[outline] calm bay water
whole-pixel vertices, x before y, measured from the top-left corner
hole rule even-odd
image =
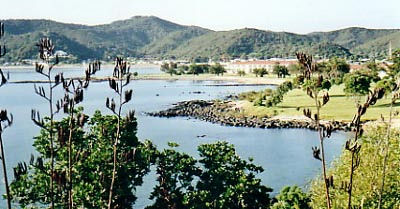
[[[146,116],[144,112],[156,111],[167,108],[176,102],[195,99],[221,99],[228,95],[246,91],[273,88],[272,86],[226,86],[214,84],[228,84],[227,82],[207,81],[163,81],[156,80],[142,81],[132,81],[129,87],[134,90],[133,102],[125,106],[125,110],[135,109],[138,122],[138,138],[143,139],[150,139],[160,148],[165,148],[169,140],[180,144],[179,150],[187,152],[197,156],[196,149],[199,144],[213,142],[219,140],[224,140],[234,144],[239,155],[244,158],[253,157],[255,163],[262,166],[266,170],[258,176],[263,180],[263,183],[273,188],[274,192],[278,192],[282,186],[294,184],[305,187],[309,181],[317,175],[320,169],[320,162],[312,158],[311,147],[319,144],[316,132],[303,129],[263,129],[223,126],[206,122],[182,117],[178,118],[158,118]],[[30,112],[32,108],[40,110],[43,115],[47,113],[45,100],[34,94],[33,84],[27,84],[9,84],[0,88],[0,107],[13,113],[15,122],[13,127],[6,130],[3,137],[5,146],[9,177],[13,178],[12,167],[20,161],[28,161],[30,156],[34,151],[32,145],[34,136],[38,134],[39,130],[30,119]],[[105,106],[105,98],[114,96],[107,83],[101,82],[99,83],[91,83],[85,95],[84,107],[87,114],[91,114],[98,109],[105,113],[109,113]],[[339,155],[346,137],[345,133],[334,133],[332,137],[326,141],[328,163]],[[151,202],[148,198],[154,184],[154,174],[149,174],[146,178],[145,184],[138,189],[138,201],[134,208],[142,208]],[[10,72],[11,81],[24,80],[45,80],[40,76],[31,69]],[[59,69],[66,71],[65,76],[79,76],[83,74],[83,70]],[[142,74],[160,73],[159,69],[155,68],[143,69],[132,69]],[[98,75],[110,75],[111,69],[101,70]],[[0,185],[0,192],[4,194],[4,185]],[[58,95],[62,95],[61,89],[57,89]],[[202,94],[193,94],[194,91],[200,91]],[[203,138],[198,138],[199,135],[207,135]],[[1,206],[5,203],[2,199]],[[0,175],[1,181],[4,176]]]

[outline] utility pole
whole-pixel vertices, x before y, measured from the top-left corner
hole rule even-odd
[[[392,58],[392,41],[389,41],[389,60],[393,59]]]

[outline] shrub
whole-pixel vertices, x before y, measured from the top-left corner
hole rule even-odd
[[[360,152],[361,161],[354,176],[353,197],[352,204],[365,209],[373,209],[377,208],[378,201],[379,187],[382,176],[382,167],[384,156],[381,150],[382,139],[386,136],[386,126],[381,126],[375,127],[369,126],[364,136],[360,138],[362,148]],[[400,150],[398,149],[400,140],[400,132],[394,128],[391,132],[389,144],[389,152],[386,171],[385,192],[383,196],[383,208],[398,208],[400,205],[400,187],[398,179],[400,175],[400,170],[398,164],[400,157]],[[332,168],[329,173],[333,175],[335,184],[331,191],[334,198],[332,203],[334,208],[347,208],[348,193],[343,189],[344,183],[348,180],[350,173],[349,167],[351,162],[351,152],[344,150],[340,158],[335,161]],[[325,208],[324,184],[320,178],[316,178],[312,183],[310,191],[312,202],[311,204],[313,208]]]
[[[310,205],[309,204],[311,200],[308,194],[304,193],[299,187],[295,186],[289,187],[288,186],[283,188],[277,196],[276,195],[277,202],[275,202],[271,208],[272,209],[311,209]]]

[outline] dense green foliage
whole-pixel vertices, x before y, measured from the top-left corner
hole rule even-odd
[[[264,170],[250,161],[242,160],[237,154],[233,146],[225,142],[218,142],[211,144],[202,144],[198,149],[200,158],[197,160],[193,157],[177,151],[172,148],[159,151],[154,147],[150,141],[139,141],[136,136],[137,123],[135,118],[130,115],[122,119],[120,140],[118,144],[118,163],[114,188],[114,208],[133,208],[136,198],[136,188],[142,185],[144,176],[150,171],[150,166],[155,164],[158,181],[150,198],[156,200],[149,208],[268,208],[271,202],[269,193],[273,190],[261,184],[261,180],[255,176]],[[72,188],[75,207],[86,208],[107,208],[110,181],[112,173],[112,148],[117,126],[117,116],[102,115],[98,110],[91,118],[77,111],[74,121],[76,125],[73,132],[72,146],[74,151]],[[49,205],[49,149],[50,143],[48,139],[50,124],[46,123],[46,129],[42,129],[39,136],[35,137],[34,146],[38,153],[38,157],[33,157],[27,165],[24,161],[14,168],[15,178],[10,186],[13,201],[18,203],[25,208],[33,207],[38,208]],[[55,192],[56,208],[65,208],[68,200],[67,192],[68,186],[66,179],[68,159],[66,141],[68,137],[69,117],[55,123],[53,128],[59,130],[56,138],[55,175],[56,188]],[[170,143],[171,148],[178,144]]]
[[[310,200],[310,199],[309,195],[303,192],[300,188],[296,186],[291,186],[293,187],[284,187],[276,197],[277,201],[278,202],[274,203],[271,209],[311,209],[310,204],[309,206]]]
[[[179,75],[188,74],[197,75],[205,73],[209,73],[217,75],[223,75],[226,71],[224,67],[221,64],[217,63],[213,65],[205,64],[199,64],[193,63],[189,66],[185,65],[179,65],[179,66],[175,63],[172,62],[168,63],[163,63],[161,66],[161,71],[162,71],[171,75]]]
[[[78,124],[74,130],[72,147],[74,151],[73,172],[73,200],[75,207],[92,208],[103,208],[107,207],[109,188],[112,172],[112,146],[118,117],[102,115],[98,111],[90,118],[79,113],[73,122]],[[137,124],[135,119],[131,117],[125,117],[122,122],[120,142],[118,146],[119,151],[118,155],[119,163],[114,189],[116,193],[114,201],[116,208],[131,208],[136,199],[135,188],[143,183],[143,178],[150,170],[150,164],[153,160],[155,149],[150,141],[142,142],[136,138],[136,130]],[[22,207],[39,207],[49,204],[49,171],[50,143],[48,139],[50,125],[46,124],[47,129],[42,129],[39,136],[35,137],[34,146],[39,154],[35,161],[33,157],[28,164],[22,163],[15,168],[15,178],[10,186],[13,200],[20,203]],[[66,175],[67,171],[68,159],[66,142],[68,138],[68,117],[54,124],[53,128],[59,130],[55,143],[56,151],[55,174],[53,178],[56,182],[55,199],[57,208],[66,208],[68,199]],[[82,116],[88,123],[82,123]]]
[[[226,71],[224,67],[218,63],[214,65],[212,65],[209,69],[209,73],[217,75],[223,75]]]
[[[256,77],[260,76],[258,77],[263,77],[263,76],[268,74],[268,71],[264,68],[255,68],[257,69],[253,69],[252,71],[256,76]]]
[[[265,31],[253,29],[243,29],[217,32],[198,27],[180,25],[154,17],[135,16],[129,19],[102,25],[91,26],[68,24],[47,20],[5,20],[6,34],[5,39],[9,52],[4,61],[16,61],[24,59],[36,58],[35,41],[44,36],[52,38],[57,46],[56,50],[63,50],[75,56],[69,59],[75,61],[92,58],[111,59],[117,55],[128,57],[182,58],[196,61],[199,57],[202,60],[241,57],[267,58],[274,57],[292,57],[296,51],[306,51],[322,58],[329,58],[334,56],[358,58],[362,56],[366,57],[387,58],[387,42],[392,41],[393,48],[400,47],[399,30],[377,30],[361,28],[350,28],[329,32],[302,35],[290,33]]]
[[[260,180],[255,177],[256,174],[264,170],[260,167],[255,165],[251,162],[240,159],[233,146],[225,142],[215,142],[217,143],[200,145],[198,148],[200,159],[196,160],[184,153],[177,152],[173,149],[167,149],[160,152],[157,162],[157,171],[159,184],[155,187],[151,198],[156,200],[154,204],[147,208],[191,208],[195,209],[210,208],[269,208],[270,202],[269,193],[273,190],[262,185]],[[178,146],[175,144],[169,144],[173,146]]]
[[[350,72],[350,68],[349,64],[347,64],[346,60],[335,57],[333,58],[332,58],[327,61],[319,63],[318,64],[319,71],[325,75],[329,78],[341,78],[346,74]]]
[[[254,105],[259,106],[263,106],[270,107],[274,106],[278,104],[283,100],[283,96],[288,92],[293,89],[293,83],[289,81],[286,81],[277,87],[277,89],[273,91],[272,92],[270,95],[264,94],[259,95],[259,97],[254,101]]]
[[[285,66],[281,65],[277,64],[279,65],[275,65],[273,68],[274,75],[275,74],[276,74],[278,78],[285,78],[285,77],[290,75],[289,72],[288,68]]]
[[[369,76],[365,74],[355,73],[350,73],[345,76],[344,81],[345,86],[344,91],[347,94],[351,96],[362,96],[368,94],[370,86],[372,82],[372,78]]]
[[[379,191],[382,175],[382,167],[385,153],[381,150],[384,145],[383,140],[386,136],[387,126],[379,126],[377,127],[369,127],[368,131],[361,139],[361,144],[362,148],[360,152],[361,160],[354,177],[353,198],[354,205],[366,209],[373,209],[377,208]],[[398,208],[400,205],[400,183],[399,178],[400,174],[399,163],[400,156],[399,143],[400,134],[398,130],[393,129],[390,136],[389,145],[389,152],[386,171],[385,192],[383,195],[383,208],[387,209]],[[348,193],[343,188],[342,182],[347,182],[350,172],[349,165],[351,162],[351,153],[347,151],[343,151],[341,157],[334,162],[333,167],[329,172],[334,176],[335,187],[331,190],[333,199],[332,204],[333,208],[346,208],[347,204]],[[310,190],[313,208],[325,208],[325,200],[323,194],[323,182],[318,178],[313,182]]]

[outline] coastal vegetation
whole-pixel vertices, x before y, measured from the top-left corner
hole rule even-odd
[[[373,67],[356,72],[350,73],[344,67],[341,73],[333,73],[320,70],[309,55],[299,54],[299,61],[304,67],[302,78],[297,84],[296,88],[288,93],[284,98],[290,98],[290,93],[296,92],[302,98],[297,97],[292,101],[298,115],[305,115],[311,122],[297,122],[289,123],[275,119],[268,119],[273,114],[263,115],[255,115],[248,111],[248,107],[242,106],[239,110],[234,104],[240,101],[225,102],[217,101],[193,101],[178,105],[172,109],[153,114],[161,117],[190,116],[208,121],[227,125],[263,128],[276,128],[295,127],[308,128],[319,131],[320,146],[312,149],[314,158],[322,162],[322,179],[319,175],[313,182],[309,193],[305,194],[295,188],[284,188],[277,197],[277,201],[272,208],[299,208],[299,204],[306,204],[301,207],[324,208],[395,208],[399,207],[398,185],[397,152],[392,149],[397,149],[399,136],[396,129],[392,129],[394,114],[399,114],[394,109],[396,102],[399,97],[396,72],[400,62],[398,56],[394,56],[394,64],[385,69],[387,75],[381,80],[377,77]],[[354,131],[354,136],[350,137],[346,143],[341,156],[329,170],[324,160],[324,141],[329,139],[331,132],[338,129],[338,125],[348,127],[347,131]],[[285,82],[274,91],[251,92],[240,94],[237,99],[256,101],[261,96],[273,98],[274,93],[291,82]],[[277,113],[276,109],[283,109],[288,107],[258,107],[250,103],[249,107],[262,109],[261,114],[266,114],[265,110],[274,111],[273,116]],[[343,84],[332,85],[323,75],[331,79],[342,78]],[[341,119],[349,122],[344,124],[336,121],[341,116],[338,111],[346,112],[345,117]],[[379,118],[381,122],[364,124],[366,116],[370,120],[375,120]],[[356,95],[360,98],[355,101],[348,96]],[[305,101],[306,105],[300,106],[296,105]],[[357,77],[362,79],[348,79]],[[292,113],[285,116],[293,116]],[[327,113],[332,115],[327,117]]]
[[[246,101],[191,101],[181,102],[171,109],[149,114],[155,116],[194,116],[198,118],[230,125],[263,128],[308,128],[316,131],[320,146],[310,148],[310,155],[321,162],[321,174],[313,180],[310,190],[305,192],[296,186],[284,187],[276,197],[271,196],[272,189],[262,183],[258,175],[265,170],[251,159],[243,159],[238,155],[234,146],[224,141],[202,144],[197,147],[197,155],[193,156],[180,151],[177,143],[169,142],[167,148],[159,149],[149,140],[140,140],[137,136],[138,123],[134,111],[124,111],[125,105],[132,101],[133,89],[125,90],[134,74],[130,72],[129,63],[122,57],[104,53],[115,58],[115,65],[108,79],[108,85],[115,98],[107,97],[105,103],[110,115],[97,111],[92,115],[85,114],[84,109],[78,106],[84,99],[85,90],[89,85],[93,75],[101,69],[101,62],[95,61],[88,65],[82,78],[64,78],[63,73],[52,75],[60,60],[55,53],[55,43],[48,37],[43,37],[36,44],[39,57],[43,63],[35,63],[35,71],[48,79],[43,86],[33,86],[36,93],[48,103],[48,116],[42,117],[38,110],[32,110],[31,120],[41,129],[39,135],[34,138],[33,145],[36,151],[29,161],[18,163],[14,168],[14,177],[8,186],[2,137],[1,141],[3,168],[9,209],[12,200],[17,206],[25,208],[134,208],[138,197],[136,190],[143,185],[145,176],[154,170],[157,178],[150,197],[153,201],[146,208],[153,209],[202,208],[271,208],[275,209],[294,208],[400,208],[399,185],[399,131],[392,128],[392,118],[395,114],[396,102],[399,98],[397,76],[400,69],[400,50],[394,53],[393,65],[387,67],[387,76],[382,79],[377,75],[378,67],[372,63],[365,70],[349,73],[349,67],[343,59],[334,58],[324,63],[315,63],[312,56],[304,53],[296,53],[299,64],[290,69],[296,75],[292,81],[286,81],[289,71],[288,67],[277,65],[274,71],[282,82],[276,89],[242,94],[235,97]],[[185,74],[192,76],[207,73],[222,76],[226,71],[221,65],[193,64],[179,66],[172,62],[163,64],[162,70],[173,76]],[[334,130],[355,131],[354,137],[349,137],[342,154],[330,170],[327,165],[325,153],[329,148],[324,145]],[[228,48],[231,56],[254,53],[248,49],[250,41],[247,32],[237,43],[240,48]],[[284,115],[303,115],[308,120],[283,122],[270,117]],[[375,119],[379,116],[384,123],[373,127],[363,126],[366,119]],[[12,116],[1,110],[0,118],[7,128],[12,123]],[[128,30],[130,21],[116,22],[114,26],[120,30]],[[160,32],[174,27],[182,34],[186,27],[169,23]],[[153,18],[139,19],[144,21],[135,26],[140,28],[153,23]],[[267,39],[264,33],[255,30],[256,38]],[[306,36],[316,39],[327,34],[314,33]],[[85,31],[86,26],[73,25],[74,29]],[[1,72],[1,86],[7,81],[6,76]],[[158,26],[164,26],[167,22],[157,19]],[[263,77],[266,70],[261,70],[255,76]],[[122,43],[115,48],[122,51],[126,43]],[[358,97],[355,103],[348,96]],[[216,32],[204,31],[205,35]],[[0,137],[4,128],[0,126]],[[385,117],[389,118],[389,122],[385,123]],[[105,26],[92,26],[104,29]],[[58,29],[56,22],[53,29]],[[204,29],[190,27],[196,30]]]
[[[385,155],[382,149],[384,144],[381,141],[386,138],[388,125],[380,125],[367,127],[365,134],[359,139],[361,147],[359,155],[362,160],[358,166],[357,171],[354,175],[354,187],[352,193],[352,204],[362,208],[378,208],[379,201],[380,187],[383,176],[383,167],[385,159]],[[399,149],[399,131],[396,129],[391,129],[388,146],[389,151],[386,160],[386,174],[381,208],[398,208],[400,205],[400,194],[398,177],[400,176],[398,165],[400,156]],[[347,182],[351,171],[349,168],[351,164],[352,153],[344,150],[340,157],[333,163],[332,169],[330,169],[329,174],[334,176],[335,180],[335,187],[330,190],[333,197],[332,204],[335,208],[348,208],[348,194],[345,182]],[[311,206],[314,208],[325,208],[325,200],[322,189],[324,186],[322,179],[318,178],[312,182],[310,190],[311,198]]]
[[[6,191],[7,205],[7,209],[11,209],[11,199],[7,173],[4,143],[2,135],[4,130],[12,125],[13,121],[13,115],[9,114],[7,110],[0,109],[0,151],[1,156],[0,158],[2,162],[3,178]],[[1,69],[0,70],[0,87],[4,85],[8,82],[9,77],[9,73],[5,75]],[[4,56],[6,54],[6,50],[5,45],[0,44],[0,58]],[[4,23],[0,22],[0,40],[4,35]]]
[[[129,84],[131,75],[128,64],[121,58],[117,57],[113,74],[108,81],[109,87],[117,94],[117,100],[106,98],[106,106],[113,114],[104,116],[99,110],[91,116],[85,114],[83,108],[76,106],[84,100],[84,88],[89,86],[91,77],[102,65],[98,62],[91,63],[86,70],[84,80],[64,78],[62,73],[55,75],[51,74],[58,63],[58,57],[54,55],[55,44],[47,37],[39,40],[38,46],[39,56],[46,64],[36,64],[35,71],[49,79],[47,89],[43,86],[35,86],[35,93],[48,102],[50,115],[43,118],[37,110],[32,110],[32,120],[41,130],[39,135],[35,137],[33,145],[38,153],[27,162],[20,162],[14,169],[14,178],[10,185],[10,197],[14,203],[23,208],[47,207],[52,208],[132,208],[137,198],[135,189],[142,185],[144,176],[149,173],[152,165],[156,167],[159,185],[155,186],[151,198],[157,200],[148,208],[175,208],[179,206],[191,208],[267,208],[274,202],[269,196],[272,190],[261,184],[261,180],[255,176],[264,170],[261,167],[252,163],[252,159],[244,160],[238,156],[233,146],[225,142],[199,145],[199,159],[174,151],[175,143],[170,143],[171,148],[160,151],[149,141],[141,141],[136,137],[137,125],[134,111],[130,111],[123,117],[122,107],[132,99],[132,90],[123,90]],[[66,117],[55,119],[55,114],[65,113]],[[54,89],[63,88],[64,94],[58,95]],[[8,116],[2,112],[2,120]]]
[[[192,75],[207,74],[211,74],[219,76],[219,75],[223,75],[226,71],[224,67],[221,64],[217,63],[212,65],[206,64],[199,64],[193,63],[189,65],[178,65],[177,63],[171,62],[169,63],[163,63],[160,68],[163,72],[170,74],[171,76],[176,75]]]

